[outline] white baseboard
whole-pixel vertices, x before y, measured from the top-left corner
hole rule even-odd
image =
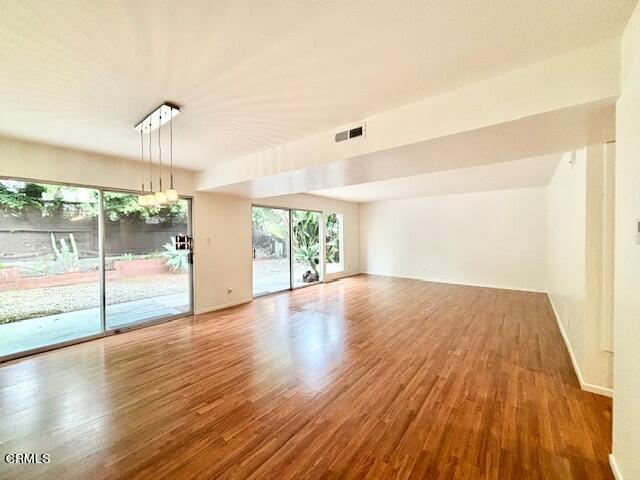
[[[615,480],[624,480],[613,454],[609,454],[609,463]]]
[[[333,274],[329,274],[325,275],[325,280],[324,278],[323,283],[330,283],[341,279],[359,275],[361,274],[360,270],[355,272],[347,273],[341,272]]]
[[[251,302],[254,299],[250,298],[245,298],[237,301],[208,308],[197,310],[195,312],[196,315],[199,315],[212,312],[231,307]]]
[[[459,281],[455,281],[444,279],[426,277],[410,276],[363,271],[360,273],[370,275],[409,279],[428,282],[448,284],[486,288],[520,291],[536,293],[546,293],[546,291],[524,287],[518,287],[502,285],[486,284]]]
[[[604,387],[584,382],[579,365],[575,356],[567,334],[561,321],[551,296],[547,293],[548,298],[558,326],[567,349],[573,366],[581,387],[583,390],[613,398],[613,390],[609,388]]]
[[[199,315],[216,311],[251,302],[255,299],[251,297],[236,301],[207,308],[196,310],[194,314]],[[357,272],[348,273],[333,277],[322,283],[329,283],[340,279],[358,275],[362,272],[357,271]],[[287,289],[282,292],[288,291]]]

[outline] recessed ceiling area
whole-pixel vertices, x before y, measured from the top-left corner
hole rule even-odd
[[[489,77],[619,35],[636,1],[558,0],[438,1],[381,1],[322,2],[297,0],[252,2],[192,0],[188,2],[150,1],[81,2],[68,0],[4,2],[0,19],[0,134],[136,159],[139,139],[132,125],[162,102],[169,101],[184,106],[175,124],[175,165],[198,170],[244,155],[262,150]]]
[[[545,156],[445,171],[391,179],[311,192],[321,196],[360,203],[418,197],[525,188],[547,186],[553,175],[563,154],[550,154]]]
[[[417,178],[422,174],[450,171],[515,161],[528,158],[561,153],[589,145],[609,142],[615,139],[615,107],[614,98],[537,115],[456,134],[352,157],[342,160],[223,186],[214,191],[254,198],[269,197],[301,192],[312,192],[317,194],[358,201],[368,201],[392,198],[396,192],[393,188],[388,192],[374,189],[376,182],[404,177]],[[510,185],[497,178],[499,188],[517,188],[518,182]],[[400,181],[384,185],[414,185],[410,179],[407,184]],[[418,195],[425,195],[419,186],[415,188]],[[489,174],[494,170],[477,170]],[[543,178],[547,169],[540,172]],[[496,170],[497,175],[501,175],[502,170]],[[414,190],[407,188],[406,193]]]

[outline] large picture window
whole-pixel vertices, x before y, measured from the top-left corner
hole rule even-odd
[[[24,353],[102,335],[115,328],[192,311],[191,290],[191,266],[183,252],[177,253],[172,247],[172,235],[189,232],[190,202],[184,198],[166,207],[138,207],[135,195],[77,186],[0,179],[0,358],[12,357]],[[106,298],[106,312],[102,302]]]
[[[341,272],[344,270],[343,261],[343,215],[339,213],[331,213],[326,216],[325,235],[325,241],[326,271],[328,274]]]

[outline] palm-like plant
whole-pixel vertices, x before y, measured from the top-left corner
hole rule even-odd
[[[330,214],[327,216],[325,237],[326,245],[326,262],[331,264],[340,262],[340,244],[339,219],[337,214]]]
[[[304,211],[293,211],[293,220],[294,250],[296,259],[302,263],[308,264],[314,274],[318,274],[317,266],[319,262],[320,247],[319,242],[319,216],[316,212]]]
[[[189,257],[189,250],[177,250],[175,238],[171,236],[171,243],[164,244],[165,251],[161,254],[166,260],[167,265],[173,273],[183,273],[188,271]]]
[[[320,215],[316,212],[297,210],[291,211],[292,231],[293,235],[292,242],[295,257],[298,262],[308,265],[310,270],[317,276],[320,252],[319,223]],[[267,236],[288,244],[289,230],[289,220],[287,212],[283,210],[259,207],[253,207],[252,212],[252,218],[254,229]]]
[[[288,237],[288,221],[287,216],[283,214],[284,211],[268,208],[256,207],[252,209],[252,220],[254,225],[265,234],[283,241]]]

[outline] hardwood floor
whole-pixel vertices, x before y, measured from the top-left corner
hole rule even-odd
[[[0,479],[257,478],[290,479],[305,478],[526,479],[612,479],[607,461],[611,435],[611,399],[581,391],[545,295],[360,275],[324,285],[266,297],[240,307],[118,335],[0,365]],[[12,466],[3,462],[6,453],[49,453],[49,464]]]

